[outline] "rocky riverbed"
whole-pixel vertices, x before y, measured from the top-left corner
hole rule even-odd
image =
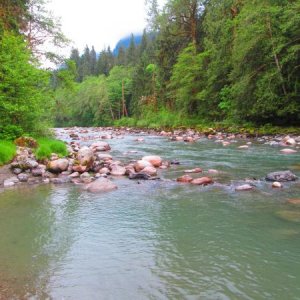
[[[167,180],[161,174],[167,172],[171,168],[182,163],[175,158],[171,160],[167,160],[163,157],[156,155],[147,155],[135,160],[117,160],[110,154],[111,148],[109,141],[115,139],[122,139],[128,135],[136,136],[136,150],[143,144],[146,138],[153,136],[159,136],[174,143],[182,143],[182,149],[186,144],[195,143],[204,139],[220,144],[224,147],[234,146],[241,151],[246,151],[250,149],[253,143],[258,144],[264,144],[270,147],[276,147],[281,154],[292,155],[298,152],[300,147],[300,136],[265,136],[254,138],[241,134],[236,135],[217,132],[213,132],[204,135],[193,130],[162,131],[158,132],[153,130],[145,131],[127,128],[116,129],[112,128],[81,128],[75,127],[56,130],[56,136],[67,143],[69,156],[61,158],[54,152],[49,160],[37,161],[32,149],[28,147],[18,147],[16,158],[8,165],[0,168],[0,188],[10,188],[23,185],[44,184],[62,184],[71,183],[82,186],[84,190],[95,193],[106,192],[118,188],[111,180],[116,177],[125,176],[132,180]],[[202,170],[201,166],[194,166],[194,168],[186,170],[176,178],[171,178],[179,184],[206,185],[221,185],[213,176],[219,174],[219,170],[213,169]],[[271,188],[282,188],[284,182],[292,182],[297,181],[298,177],[289,170],[275,170],[261,179],[271,182]],[[238,182],[233,183],[233,188],[236,192],[252,190],[256,188],[256,179],[242,179]],[[198,163],[201,164],[201,157]]]

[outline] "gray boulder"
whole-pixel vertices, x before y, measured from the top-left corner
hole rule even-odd
[[[267,182],[268,181],[285,182],[290,181],[294,181],[298,179],[298,177],[290,171],[289,170],[287,171],[281,171],[269,173],[266,177]]]

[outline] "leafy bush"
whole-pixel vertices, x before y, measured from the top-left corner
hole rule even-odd
[[[0,141],[0,165],[7,163],[12,160],[16,153],[16,146],[12,143],[14,142],[8,141]]]
[[[3,140],[14,140],[19,137],[23,134],[23,130],[20,126],[16,125],[6,125],[0,127],[0,139]]]

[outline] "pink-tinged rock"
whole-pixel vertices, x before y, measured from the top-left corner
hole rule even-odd
[[[152,167],[153,165],[149,162],[145,160],[139,160],[134,164],[134,168],[136,172],[140,172],[141,171],[146,167]]]
[[[184,138],[180,136],[176,136],[175,139],[177,141],[183,141],[184,139]]]
[[[238,186],[234,189],[237,191],[248,191],[253,189],[253,186],[252,186],[248,184],[243,184],[245,185]]]
[[[47,166],[47,168],[50,172],[59,173],[68,170],[69,164],[69,163],[68,159],[57,159],[59,160],[54,160],[49,162]]]
[[[285,148],[287,149],[284,149],[280,150],[281,153],[286,154],[290,154],[297,153],[297,151],[293,149]]]
[[[97,142],[92,144],[90,147],[94,152],[107,151],[111,150],[111,148],[109,144],[105,142],[100,141],[102,142]]]
[[[74,165],[72,168],[73,171],[76,172],[82,173],[86,172],[88,168],[86,167],[88,166]]]
[[[118,188],[114,183],[109,180],[105,178],[102,177],[95,180],[95,181],[87,185],[85,188],[88,192],[95,193],[107,192],[112,191]]]
[[[155,167],[149,166],[147,167],[145,167],[141,172],[150,176],[155,176],[157,175],[157,171]]]
[[[68,176],[71,178],[76,178],[80,177],[80,173],[78,172],[74,172]]]
[[[250,147],[247,145],[241,145],[243,146],[239,146],[238,149],[248,149]]]
[[[197,185],[206,185],[211,184],[213,183],[213,179],[209,177],[202,177],[194,179],[191,182],[192,184]]]
[[[79,163],[79,165],[86,166],[88,170],[91,166],[92,167],[94,160],[94,154],[92,150],[90,148],[86,147],[83,147],[78,151],[77,156],[77,160]]]
[[[203,170],[200,168],[193,168],[195,169],[185,170],[184,173],[201,173]]]
[[[114,176],[124,176],[126,172],[126,171],[125,167],[115,164],[114,163],[111,167],[111,169],[110,174]]]
[[[104,167],[105,168],[101,168],[99,171],[100,174],[107,174],[105,175],[110,174],[110,170],[108,168]]]
[[[213,174],[218,174],[221,173],[217,170],[213,169],[209,169],[208,172],[208,173]]]
[[[230,145],[230,142],[224,141],[222,143],[223,146],[227,146]]]
[[[162,158],[159,156],[145,156],[141,159],[149,162],[155,167],[160,167],[162,164]]]
[[[282,184],[280,182],[276,182],[276,181],[272,183],[272,187],[275,188],[282,188]]]
[[[193,178],[191,176],[187,175],[184,175],[182,176],[178,178],[177,177],[177,182],[185,183],[189,183],[193,181]]]
[[[286,144],[289,145],[293,146],[297,144],[296,143],[295,139],[291,138],[290,138],[286,140]]]
[[[287,203],[295,205],[300,205],[300,199],[289,199],[288,198]]]

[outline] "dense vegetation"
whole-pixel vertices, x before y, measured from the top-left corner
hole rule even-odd
[[[50,126],[85,125],[127,125],[145,127],[203,126],[203,124],[241,124],[249,126],[291,125],[298,126],[300,121],[300,0],[168,0],[161,10],[155,0],[147,0],[148,25],[138,45],[132,35],[128,48],[120,47],[114,53],[109,47],[97,53],[94,47],[86,47],[82,54],[74,48],[69,58],[55,71],[44,70],[39,66],[42,59],[47,58],[57,62],[59,57],[43,48],[42,44],[63,45],[68,41],[60,31],[59,23],[45,10],[44,0],[0,1],[0,139],[13,139],[23,134],[39,136],[45,134],[45,129]]]
[[[148,1],[149,23],[148,34],[145,30],[140,45],[135,45],[133,35],[128,49],[120,48],[116,57],[109,48],[105,49],[97,56],[94,48],[87,47],[81,56],[77,49],[73,49],[70,58],[63,67],[54,74],[53,84],[57,106],[56,125],[103,125],[110,124],[157,127],[166,126],[194,125],[217,122],[232,124],[275,125],[300,125],[300,0],[255,0],[251,1],[235,0],[168,0],[162,10],[158,10],[157,1]],[[70,81],[71,76],[75,82]]]

